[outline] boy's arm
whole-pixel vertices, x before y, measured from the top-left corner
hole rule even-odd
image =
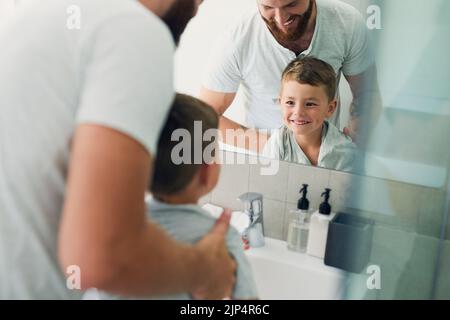
[[[228,256],[224,240],[229,217],[223,216],[214,229],[195,246],[183,245],[174,241],[155,225],[148,222],[145,213],[144,194],[152,172],[151,157],[142,145],[130,137],[112,129],[95,125],[81,125],[76,129],[70,162],[68,182],[59,233],[59,258],[64,271],[71,265],[77,265],[81,271],[81,290],[93,287],[115,294],[130,296],[158,295],[182,292],[193,292],[197,298],[219,299],[230,295],[234,282],[235,263]]]

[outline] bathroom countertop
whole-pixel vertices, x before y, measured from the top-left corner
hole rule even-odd
[[[366,286],[367,274],[350,274],[340,269],[325,265],[323,259],[317,258],[304,253],[293,252],[287,249],[286,242],[270,238],[265,238],[266,243],[264,247],[258,248],[251,248],[245,251],[248,258],[253,269],[256,282],[262,299],[285,299],[289,300],[316,299],[322,300],[349,299],[369,299],[373,298],[372,292],[368,291]]]
[[[280,262],[294,266],[300,266],[306,269],[311,269],[319,272],[338,277],[343,277],[344,273],[342,270],[325,265],[323,259],[311,256],[305,253],[294,252],[287,249],[286,242],[280,240],[269,238],[265,238],[266,243],[264,247],[258,248],[251,248],[245,252],[249,256],[259,257]]]

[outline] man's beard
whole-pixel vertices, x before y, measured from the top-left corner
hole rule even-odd
[[[178,46],[181,36],[190,20],[195,16],[196,12],[195,4],[195,0],[176,0],[169,10],[161,19],[166,23],[170,30],[174,40]]]
[[[277,40],[281,42],[290,42],[298,40],[305,34],[308,26],[308,23],[312,15],[315,1],[311,0],[308,8],[303,15],[297,15],[293,16],[294,19],[298,19],[298,23],[297,27],[294,31],[286,33],[281,30],[277,25],[276,21],[273,19],[269,21],[263,17],[262,17],[269,29]]]

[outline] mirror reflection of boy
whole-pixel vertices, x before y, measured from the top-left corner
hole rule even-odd
[[[262,155],[266,157],[336,170],[351,171],[356,155],[356,145],[345,135],[337,129],[334,125],[327,121],[333,114],[337,107],[336,94],[336,76],[332,67],[324,61],[311,57],[296,58],[287,66],[282,75],[282,82],[279,102],[282,109],[284,125],[280,129],[272,131],[272,135],[263,150]]]
[[[198,205],[199,199],[210,192],[217,184],[220,172],[220,165],[217,160],[218,142],[206,137],[214,130],[218,136],[219,119],[217,113],[208,105],[193,97],[181,94],[177,94],[159,138],[153,178],[148,189],[152,195],[152,199],[146,201],[149,215],[153,221],[162,227],[176,240],[186,243],[196,243],[213,228],[216,220]],[[226,242],[229,253],[234,259],[237,265],[235,285],[231,299],[257,299],[257,292],[251,268],[243,249],[242,238],[234,228],[230,227],[227,234]],[[166,299],[177,300],[192,299],[188,292],[175,295],[155,297],[151,299]],[[107,299],[114,298],[108,294],[100,293],[100,298]],[[200,156],[196,157],[195,152],[199,152]]]

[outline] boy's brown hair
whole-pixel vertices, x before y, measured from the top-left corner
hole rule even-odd
[[[330,101],[331,101],[335,98],[337,87],[336,75],[331,65],[322,60],[312,57],[299,57],[288,64],[282,75],[282,82],[292,80],[302,84],[306,84],[314,86],[323,86]]]
[[[191,181],[200,168],[201,164],[195,164],[194,160],[194,146],[195,140],[201,139],[202,153],[202,163],[203,161],[203,152],[207,146],[212,143],[209,141],[203,141],[203,134],[210,129],[218,129],[219,118],[214,109],[207,104],[191,96],[177,93],[169,113],[168,117],[159,137],[158,146],[154,167],[153,179],[150,183],[149,190],[156,195],[172,195],[184,189]],[[172,149],[181,142],[179,141],[172,141],[172,133],[177,129],[182,129],[186,130],[190,133],[191,147],[190,153],[191,155],[189,163],[175,164],[172,159]],[[201,121],[202,127],[201,132],[202,136],[198,137],[194,135],[194,121]]]

